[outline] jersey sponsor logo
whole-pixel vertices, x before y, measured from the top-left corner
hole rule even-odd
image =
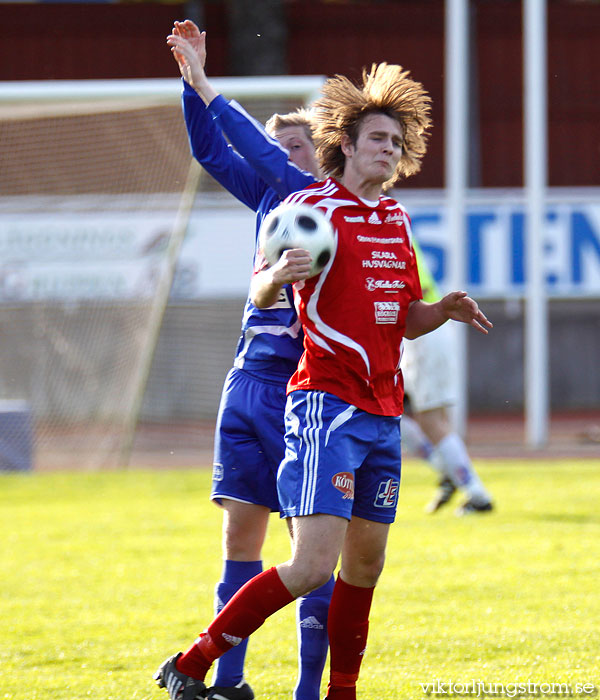
[[[357,235],[357,242],[364,242],[374,244],[401,244],[404,242],[404,238],[400,237],[391,237],[387,238],[379,237],[374,237],[362,235]]]
[[[397,324],[400,307],[400,302],[395,302],[387,301],[385,302],[374,302],[375,312],[375,319],[377,324]]]
[[[398,260],[396,254],[392,251],[380,251],[376,250],[371,252],[371,260],[362,260],[362,266],[369,268],[381,268],[402,269],[406,269],[406,262]]]
[[[372,251],[371,257],[374,259],[387,259],[396,260],[397,258],[396,254],[392,251]]]
[[[398,225],[402,225],[404,222],[403,214],[400,212],[397,212],[388,214],[383,223],[398,223]]]
[[[372,212],[368,219],[368,223],[371,224],[380,224],[382,223],[376,212]]]
[[[365,220],[363,216],[344,216],[344,220],[349,223],[363,223],[366,221]]]
[[[392,479],[387,479],[387,480],[380,482],[377,494],[374,503],[375,507],[382,508],[394,508],[397,504],[399,489],[399,481]]]
[[[343,494],[343,498],[350,500],[354,499],[354,477],[352,473],[346,472],[340,472],[332,476],[332,485]]]
[[[213,466],[212,477],[213,481],[222,481],[224,476],[223,464],[219,463],[214,463]]]
[[[400,280],[377,280],[371,277],[367,277],[365,283],[366,281],[366,287],[368,291],[378,291],[376,290],[392,291],[405,288],[405,282]]]

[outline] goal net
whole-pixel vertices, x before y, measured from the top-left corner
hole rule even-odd
[[[165,80],[0,83],[0,470],[123,467],[146,449],[173,456],[164,463],[176,465],[186,446],[193,452],[199,435],[211,433],[223,378],[232,361],[250,268],[228,270],[204,258],[203,245],[226,229],[244,226],[251,241],[253,213],[242,209],[191,158],[181,111],[181,81]],[[311,100],[321,81],[317,77],[284,78],[215,79],[217,89],[242,103],[251,114],[263,122],[273,111],[285,112]],[[210,275],[246,277],[222,293]],[[225,236],[219,247],[225,251],[229,244]],[[185,252],[190,236],[196,244]]]

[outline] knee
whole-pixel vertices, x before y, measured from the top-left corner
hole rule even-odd
[[[324,563],[321,564],[315,563],[309,566],[300,565],[297,563],[292,563],[289,567],[285,567],[286,571],[280,570],[280,574],[284,583],[295,597],[304,596],[326,584],[331,578],[333,571],[331,567]]]
[[[333,572],[331,568],[326,566],[324,566],[315,569],[307,582],[306,593],[309,593],[325,585],[330,581]]]
[[[231,527],[224,532],[223,541],[224,554],[226,559],[243,560],[249,560],[260,559],[263,540],[262,533],[235,527]]]
[[[298,582],[299,586],[302,590],[302,595],[307,594],[319,588],[328,582],[332,574],[332,569],[325,564],[313,564],[315,565],[301,571],[298,577]]]
[[[226,512],[223,527],[223,551],[226,559],[243,560],[249,560],[260,559],[262,546],[265,538],[266,526],[264,514],[259,509],[253,510],[248,510],[241,512]]]
[[[379,556],[369,557],[363,557],[349,562],[347,561],[342,564],[341,574],[344,581],[352,585],[368,588],[375,587],[383,570],[385,561],[385,554]]]
[[[367,586],[372,587],[376,585],[383,570],[385,561],[385,555],[380,556],[380,557],[367,561],[362,569],[361,574]]]

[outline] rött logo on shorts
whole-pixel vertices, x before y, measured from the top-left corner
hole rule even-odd
[[[332,476],[332,485],[338,490],[343,493],[343,499],[354,499],[354,477],[352,473],[346,472],[340,472]]]

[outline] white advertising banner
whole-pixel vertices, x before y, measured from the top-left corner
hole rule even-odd
[[[125,301],[150,298],[155,290],[155,284],[177,212],[159,209],[146,213],[113,205],[106,213],[76,205],[68,212],[63,199],[60,210],[16,212],[0,206],[0,304],[48,300],[80,301],[84,300]],[[173,301],[246,295],[251,272],[255,224],[253,212],[232,199],[219,196],[215,202],[205,202],[202,196],[192,214],[179,260],[171,294]],[[470,193],[466,215],[466,286],[470,294],[478,298],[507,298],[524,296],[526,278],[526,224],[521,190]],[[549,297],[600,297],[600,190],[549,191],[546,221],[544,262]],[[449,247],[443,192],[397,191],[393,193],[408,208],[416,234],[434,276],[442,289],[448,289]]]
[[[496,195],[481,195],[468,201],[466,217],[465,266],[469,293],[480,298],[499,298],[523,296],[525,292],[527,243],[525,208],[521,192],[503,192]],[[544,241],[544,265],[547,295],[551,298],[600,296],[600,192],[571,193],[553,193],[548,197]],[[435,278],[443,289],[448,289],[449,263],[449,243],[445,221],[446,213],[443,203],[429,204],[404,198],[412,220],[414,232],[420,243]]]
[[[60,212],[13,214],[0,215],[0,299],[5,302],[23,302],[47,300],[116,300],[148,299],[153,294],[155,287],[155,276],[173,225],[174,215],[166,213],[150,216],[124,212],[90,213],[80,211],[76,213]]]

